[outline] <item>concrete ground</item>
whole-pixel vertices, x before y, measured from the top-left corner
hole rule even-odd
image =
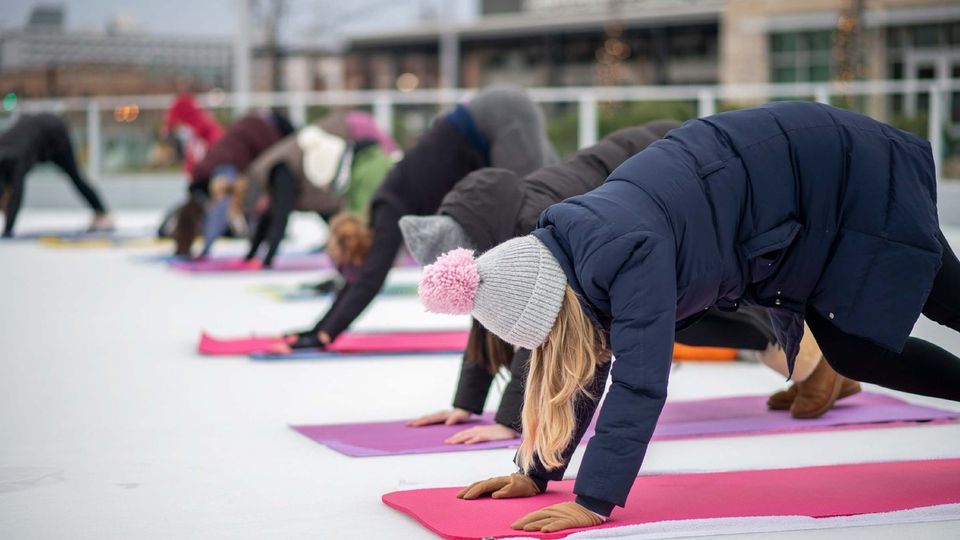
[[[163,251],[167,247],[79,249],[43,247],[34,242],[6,242],[0,250],[0,539],[198,538],[431,538],[425,528],[379,502],[383,492],[420,486],[457,485],[512,471],[512,450],[357,459],[345,457],[292,432],[286,425],[409,418],[449,406],[460,358],[449,356],[292,363],[255,363],[242,358],[203,358],[193,352],[200,329],[222,334],[268,333],[308,327],[325,308],[325,301],[281,304],[250,290],[257,283],[303,283],[311,274],[205,276],[177,274],[161,264],[134,261],[133,256]],[[643,470],[647,473],[729,470],[960,456],[960,424],[867,430],[662,442],[652,444]],[[676,400],[774,391],[784,385],[779,376],[754,363],[740,362],[726,365],[685,363],[673,371],[669,395]],[[960,538],[960,521],[763,534],[763,538]],[[465,318],[426,315],[414,298],[377,300],[355,328],[467,327]],[[84,224],[84,213],[26,211],[18,229]],[[960,336],[921,319],[915,331],[960,354]],[[158,213],[121,213],[121,228],[153,224]],[[297,220],[296,236],[316,241],[320,230],[311,218]],[[913,401],[960,409],[958,404],[912,397]],[[398,271],[393,279],[416,280],[416,272]],[[955,246],[960,246],[959,228],[948,233]],[[223,246],[220,251],[241,250],[242,245]],[[487,405],[494,408],[499,398],[493,394]]]

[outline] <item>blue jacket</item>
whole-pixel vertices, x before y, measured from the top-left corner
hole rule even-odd
[[[892,350],[901,350],[925,302],[940,264],[934,166],[928,142],[864,116],[815,103],[782,102],[688,122],[617,168],[600,188],[547,208],[535,233],[557,258],[591,318],[608,331],[614,358],[611,384],[578,475],[575,491],[586,506],[602,512],[623,505],[639,469],[666,396],[675,327],[693,321],[711,307],[735,310],[741,303],[768,307],[775,330],[792,366],[803,331],[804,309],[814,309],[846,333],[861,336]],[[591,419],[595,406],[587,399],[578,406],[581,425]],[[532,474],[542,479],[555,479],[564,472],[540,468]]]

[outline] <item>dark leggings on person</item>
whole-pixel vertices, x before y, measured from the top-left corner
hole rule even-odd
[[[269,179],[269,207],[260,218],[251,239],[251,245],[247,256],[248,260],[255,257],[261,243],[267,241],[268,249],[263,261],[264,266],[271,266],[285,233],[289,218],[295,207],[297,182],[288,167],[284,165],[278,165],[271,171]]]
[[[909,337],[902,351],[898,353],[875,344],[865,339],[844,333],[824,317],[808,307],[805,318],[828,362],[837,372],[851,379],[872,383],[896,390],[917,394],[960,401],[960,358],[937,346],[919,338]],[[941,233],[939,239],[943,247],[942,264],[922,312],[927,318],[960,332],[960,263]]]
[[[739,311],[729,312],[712,309],[693,324],[677,331],[674,339],[683,345],[709,347],[720,347],[758,351],[762,351],[777,340],[767,312],[765,308],[743,307]]]
[[[82,175],[78,168],[72,146],[68,141],[50,155],[50,161],[59,167],[71,180],[74,186],[91,208],[98,214],[105,214],[106,210],[101,200],[96,192]]]

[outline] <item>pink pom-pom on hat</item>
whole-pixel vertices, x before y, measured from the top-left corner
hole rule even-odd
[[[425,266],[418,288],[419,298],[428,311],[436,313],[455,314],[468,314],[473,311],[476,292],[480,281],[479,273],[471,249],[458,248],[441,255],[433,264]]]

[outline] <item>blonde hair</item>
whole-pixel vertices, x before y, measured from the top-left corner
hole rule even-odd
[[[347,212],[341,212],[332,218],[329,224],[329,237],[326,250],[331,259],[337,264],[353,264],[358,265],[363,264],[371,247],[373,239],[373,234],[365,220],[358,215]]]
[[[563,466],[562,454],[572,438],[576,421],[574,403],[578,394],[593,400],[599,397],[590,395],[587,387],[594,377],[597,365],[608,358],[604,353],[605,347],[602,335],[584,311],[575,292],[567,285],[563,302],[556,321],[545,343],[532,351],[522,414],[523,437],[518,453],[518,463],[525,472],[533,468],[535,456],[548,470]]]

